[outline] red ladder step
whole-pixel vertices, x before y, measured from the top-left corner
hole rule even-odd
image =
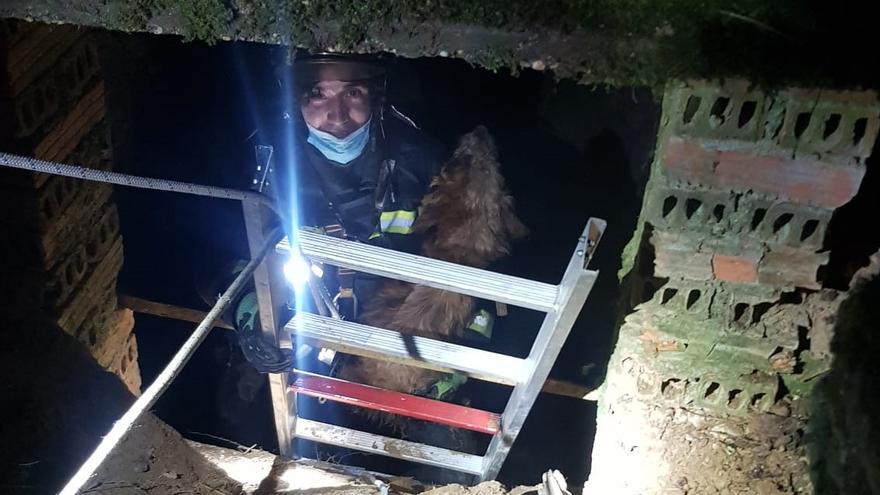
[[[391,391],[370,386],[298,371],[295,379],[290,386],[291,391],[309,396],[347,404],[474,431],[491,435],[499,431],[501,418],[499,414],[422,397]]]

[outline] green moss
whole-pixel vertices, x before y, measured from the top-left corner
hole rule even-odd
[[[125,31],[137,31],[145,29],[148,21],[152,16],[156,7],[156,0],[133,0],[123,4],[119,12],[115,23],[111,23],[112,26]]]
[[[517,75],[519,67],[517,58],[513,50],[508,47],[498,46],[488,46],[488,47],[473,54],[471,58],[472,62],[492,72],[497,72],[504,68],[508,68],[513,75]]]
[[[220,0],[161,0],[170,8],[175,9],[179,12],[187,27],[186,37],[188,40],[197,39],[212,43],[218,39],[221,35],[229,31],[229,24],[232,19],[232,11]]]
[[[527,0],[487,0],[480,2],[465,0],[426,1],[422,0],[266,0],[259,9],[247,13],[257,13],[257,19],[246,21],[240,29],[244,32],[266,33],[268,25],[274,31],[289,32],[293,43],[300,46],[313,46],[315,42],[313,35],[314,27],[329,22],[337,27],[336,48],[343,50],[370,49],[370,35],[400,20],[418,22],[433,21],[471,24],[514,31],[522,29],[536,30],[544,28],[564,32],[580,29],[620,40],[650,39],[657,44],[657,52],[647,56],[643,53],[618,53],[612,48],[599,54],[587,54],[597,68],[582,78],[591,82],[605,82],[612,85],[639,85],[656,86],[672,75],[697,75],[706,71],[701,54],[704,42],[711,42],[713,38],[704,36],[706,26],[732,24],[748,25],[752,29],[776,29],[769,27],[791,21],[791,12],[796,6],[792,1],[768,2],[761,0],[706,0],[699,2],[688,0],[553,0],[538,2]],[[465,54],[473,60],[493,71],[505,66],[516,70],[520,61],[504,52],[501,57],[490,48],[487,53]],[[213,33],[226,16],[214,14],[205,19],[201,15],[192,20],[194,38]],[[216,4],[218,0],[174,0],[185,7],[201,4]],[[217,12],[217,8],[199,9],[191,12]],[[252,5],[259,2],[248,0],[243,5]]]
[[[178,14],[183,22],[183,35],[188,41],[195,40],[201,40],[210,44],[230,31],[230,23],[233,18],[233,11],[221,0],[129,0],[122,3],[116,18],[108,21],[109,26],[126,31],[144,30],[149,20],[164,13]]]
[[[309,47],[327,43],[337,50],[368,51],[396,48],[411,55],[444,49],[419,37],[433,29],[421,23],[437,23],[477,25],[510,33],[527,32],[536,35],[537,44],[523,47],[511,37],[511,44],[481,52],[477,33],[474,48],[462,57],[496,71],[505,65],[515,72],[525,56],[533,57],[545,31],[556,33],[583,35],[583,45],[549,44],[547,56],[555,59],[557,76],[588,83],[659,88],[670,78],[743,76],[763,85],[798,82],[802,85],[826,84],[831,76],[843,81],[865,81],[878,71],[859,70],[860,64],[845,63],[839,52],[859,61],[868,56],[870,30],[854,28],[851,24],[863,25],[868,16],[856,14],[847,17],[821,16],[823,8],[791,0],[576,0],[485,0],[477,3],[470,0],[118,0],[123,6],[117,23],[109,23],[127,30],[142,28],[151,17],[164,9],[181,15],[185,36],[210,42],[222,35]],[[412,46],[387,47],[383,42],[394,28],[412,31]]]

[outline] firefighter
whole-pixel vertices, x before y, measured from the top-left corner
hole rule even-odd
[[[442,147],[422,133],[411,120],[385,101],[386,71],[375,58],[333,54],[301,56],[293,62],[291,85],[296,112],[290,116],[284,128],[294,144],[287,153],[289,166],[278,167],[279,172],[290,175],[286,180],[296,180],[296,195],[278,195],[279,202],[296,201],[296,207],[284,204],[282,211],[299,211],[299,225],[319,227],[329,234],[396,250],[416,253],[420,244],[412,233],[412,226],[418,213],[418,206],[445,157]],[[358,303],[367,300],[377,281],[375,277],[340,270],[334,280],[328,277],[327,284],[335,287],[340,305],[353,320]],[[283,177],[284,191],[293,190]]]
[[[419,244],[412,241],[411,233],[419,202],[427,191],[431,180],[438,172],[445,154],[439,145],[425,136],[412,121],[385,102],[385,70],[374,59],[324,54],[298,58],[293,65],[293,90],[301,119],[293,118],[293,132],[299,143],[296,170],[300,176],[300,203],[306,224],[321,226],[338,225],[347,238],[409,252],[416,252]]]
[[[333,54],[297,56],[283,86],[292,102],[276,132],[263,139],[271,146],[277,183],[273,187],[280,212],[290,216],[284,219],[287,224],[319,228],[327,234],[405,252],[418,253],[420,242],[412,230],[420,202],[447,155],[442,147],[422,133],[414,122],[385,101],[386,69],[373,57]],[[247,358],[261,371],[281,371],[291,357],[284,351],[273,348],[258,338],[255,294],[244,295],[233,320],[240,331],[241,346]],[[330,267],[324,273],[323,281],[335,298],[344,317],[353,320],[379,282],[378,277]],[[488,340],[492,325],[492,315],[482,309],[474,317],[468,328],[477,340]],[[449,379],[438,384],[433,394],[439,398],[459,387],[462,377],[450,375]]]
[[[446,156],[441,146],[423,134],[414,123],[385,100],[386,69],[375,57],[323,53],[296,57],[279,80],[288,102],[279,123],[260,136],[258,148],[271,150],[272,162],[275,183],[271,188],[289,233],[295,225],[318,228],[330,235],[406,252],[417,253],[420,243],[411,232],[420,202]],[[242,297],[230,319],[237,328],[241,347],[246,357],[261,372],[283,371],[293,358],[288,351],[275,348],[260,338],[256,316],[256,295],[250,291]],[[380,280],[375,276],[326,266],[322,282],[332,294],[345,318],[353,320]]]

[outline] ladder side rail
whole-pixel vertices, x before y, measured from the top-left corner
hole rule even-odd
[[[546,316],[526,360],[527,378],[515,387],[502,414],[502,429],[493,436],[486,454],[481,475],[482,480],[493,480],[498,474],[552,368],[561,349],[595,282],[598,272],[585,269],[605,227],[605,221],[591,218],[578,242],[574,253],[566,269],[561,283],[557,310],[549,312]]]
[[[276,254],[266,257],[254,272],[255,289],[258,302],[261,332],[277,346],[291,348],[292,344],[290,336],[287,332],[279,332],[280,317],[278,310],[283,302],[286,289],[286,283],[282,275],[282,258]],[[268,378],[273,414],[280,453],[284,456],[293,457],[293,434],[297,417],[295,392],[288,390],[288,373],[270,373]],[[272,212],[264,204],[254,201],[242,201],[243,210],[248,241],[251,252],[260,245],[267,232],[267,225],[273,217]]]

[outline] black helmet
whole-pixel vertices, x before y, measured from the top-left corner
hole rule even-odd
[[[337,80],[350,82],[359,81],[376,84],[384,87],[385,67],[375,56],[370,56],[351,54],[325,53],[317,53],[298,56],[294,59],[292,68],[295,85],[302,90],[308,89],[316,83],[322,80]]]

